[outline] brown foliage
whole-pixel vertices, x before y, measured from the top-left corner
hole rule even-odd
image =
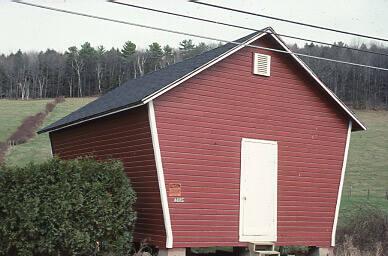
[[[365,250],[366,249],[361,249],[358,247],[354,245],[353,238],[348,236],[345,236],[345,238],[342,244],[338,245],[336,249],[336,255],[339,256],[384,256],[384,250],[383,245],[381,242],[377,242],[373,247]]]
[[[55,103],[57,104],[61,103],[65,101],[65,97],[61,96],[60,97],[56,97],[54,100]]]
[[[62,95],[61,97],[56,97],[53,102],[50,102],[46,104],[45,111],[47,114],[51,112],[52,112],[56,105],[65,101],[65,99]]]
[[[16,130],[7,140],[6,142],[0,142],[0,163],[3,162],[6,153],[10,145],[15,145],[24,143],[36,135],[36,131],[42,124],[44,120],[48,113],[52,112],[57,104],[65,101],[64,97],[57,97],[53,101],[46,104],[44,112],[40,112],[34,115],[26,117],[22,122],[22,123]]]
[[[339,228],[337,233],[338,249],[341,249],[344,253],[338,255],[357,255],[358,251],[362,255],[369,255],[367,252],[378,256],[380,251],[388,252],[388,224],[384,213],[377,208],[366,205],[363,205],[353,213],[353,215],[347,220],[347,224],[340,227]]]
[[[5,154],[8,149],[8,145],[9,147],[8,143],[4,142],[0,142],[0,163],[4,160]]]
[[[35,136],[35,133],[38,127],[42,124],[45,117],[46,117],[47,113],[40,112],[36,114],[35,115],[26,117],[21,124],[14,133],[10,136],[8,140],[11,145],[15,145],[24,143],[28,140]]]
[[[56,105],[56,103],[52,102],[50,102],[46,104],[45,111],[47,113],[52,112]]]

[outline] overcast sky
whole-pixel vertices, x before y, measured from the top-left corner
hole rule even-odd
[[[103,45],[107,48],[116,47],[121,47],[125,41],[130,40],[137,44],[141,49],[153,42],[158,42],[163,45],[177,46],[178,42],[189,37],[125,25],[39,9],[14,3],[7,0],[0,0],[0,53],[7,53],[20,49],[24,51],[52,49],[63,51],[74,45],[78,46],[87,40],[94,46]],[[388,38],[388,0],[330,0],[322,1],[300,0],[241,0],[237,1],[225,0],[202,0],[208,2],[258,13],[280,17],[379,37]],[[229,40],[234,40],[249,33],[249,31],[184,19],[136,9],[114,4],[100,0],[28,0],[34,3],[137,23],[187,32]],[[226,22],[260,29],[270,25],[279,33],[329,42],[342,41],[355,44],[363,42],[370,42],[370,40],[333,33],[236,13],[199,5],[182,0],[136,0],[122,0],[120,1]],[[207,40],[192,38],[196,42]],[[285,39],[289,43],[294,41]]]

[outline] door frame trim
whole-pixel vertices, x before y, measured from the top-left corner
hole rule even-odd
[[[258,242],[277,242],[277,206],[278,176],[278,142],[276,141],[265,140],[248,138],[242,138],[240,148],[240,186],[239,209],[239,242],[249,242],[253,243]],[[274,236],[251,236],[243,235],[243,213],[244,213],[242,201],[243,196],[242,191],[243,181],[242,176],[243,152],[242,147],[244,142],[251,142],[263,144],[269,144],[277,146],[277,154],[276,156],[277,158],[275,171],[276,173],[275,187],[276,185],[275,193],[276,203],[274,204],[275,220],[275,229]]]

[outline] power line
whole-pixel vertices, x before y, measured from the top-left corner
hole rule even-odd
[[[218,5],[207,3],[196,0],[188,0],[189,2],[193,2],[193,3],[207,6],[226,10],[241,13],[264,18],[285,22],[298,25],[305,26],[318,29],[325,30],[333,32],[356,36],[376,40],[387,42],[388,42],[388,39],[377,37],[351,32],[325,27],[307,23],[300,22],[282,18],[256,13],[246,11]]]
[[[231,41],[217,38],[195,34],[157,27],[140,24],[109,18],[88,14],[61,9],[47,6],[30,3],[22,1],[14,0],[13,2],[20,4],[48,10],[81,16],[118,23],[133,26],[155,30],[171,33],[199,38],[209,40],[220,41],[218,42],[228,43],[240,46],[244,46],[258,49],[265,50],[282,53],[299,56],[311,58],[320,60],[324,60],[337,63],[351,65],[353,66],[369,68],[379,70],[388,71],[388,68],[385,68],[356,63],[338,60],[327,58],[292,52],[276,49],[243,43],[235,41]]]
[[[248,30],[256,32],[264,32],[264,30],[260,30],[244,26],[237,25],[229,23],[222,22],[191,16],[167,11],[141,6],[128,3],[125,3],[113,0],[109,0],[107,1],[115,4],[122,5],[135,8],[154,12],[161,13],[174,16],[179,17],[195,20],[226,26],[242,29]],[[309,39],[277,33],[275,33],[268,31],[265,33],[274,34],[284,37],[299,40],[330,46],[339,48],[352,50],[366,53],[384,56],[388,56],[388,54],[367,50],[359,49],[351,47],[338,45],[324,42],[315,40]]]

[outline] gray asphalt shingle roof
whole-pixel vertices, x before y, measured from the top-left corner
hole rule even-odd
[[[86,105],[57,121],[40,130],[38,133],[41,133],[53,130],[89,119],[94,118],[122,109],[139,104],[146,97],[181,78],[232,49],[238,46],[237,44],[229,43],[208,51],[204,53],[166,67],[163,69],[152,72],[142,77],[136,79],[132,79],[119,86]],[[235,42],[243,43],[262,32],[255,32],[237,40]]]
[[[144,104],[143,100],[149,96],[165,88],[196,70],[212,61],[216,61],[220,57],[227,53],[234,48],[241,47],[237,43],[245,43],[253,40],[266,31],[270,31],[284,46],[286,44],[277,36],[272,28],[268,27],[260,31],[252,33],[246,36],[234,41],[235,43],[229,43],[201,54],[150,73],[142,77],[136,79],[132,79],[126,82],[79,109],[61,119],[38,131],[40,133],[56,130],[82,122],[101,117],[108,114]],[[366,130],[366,128],[350,109],[326,86],[302,60],[293,55],[293,56],[310,74],[317,82],[317,85],[321,87],[339,106],[349,116],[351,120],[355,121],[353,130]]]

